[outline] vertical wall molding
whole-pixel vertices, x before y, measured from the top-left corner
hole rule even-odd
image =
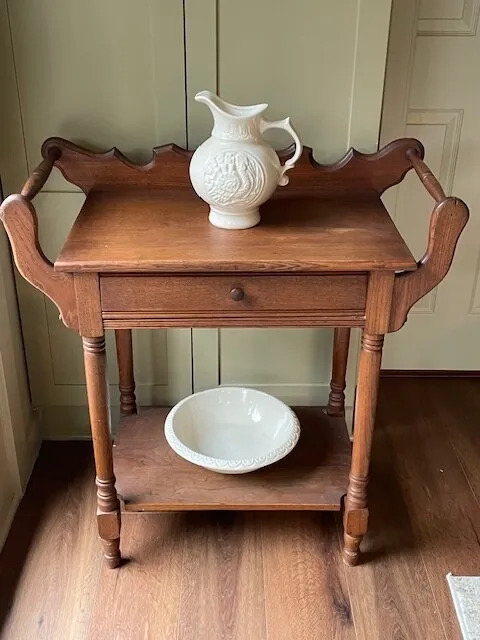
[[[190,149],[194,149],[210,135],[212,120],[209,111],[194,101],[194,95],[205,88],[217,93],[217,43],[218,39],[217,0],[184,0],[185,20],[185,68],[186,82],[187,128],[188,145]]]
[[[463,120],[463,109],[408,109],[406,116],[406,126],[410,129],[416,126],[443,126],[445,131],[441,159],[440,169],[437,176],[446,194],[450,195],[452,192]]]
[[[475,315],[480,314],[480,250],[477,260],[474,282],[472,290],[472,295],[469,308],[469,313]]]
[[[219,92],[217,67],[218,45],[218,11],[217,0],[184,0],[185,20],[185,59],[187,130],[188,147],[193,150],[209,137],[212,127],[212,118],[208,109],[194,101],[194,97],[197,92],[207,89],[215,92]],[[220,358],[219,346],[220,334],[218,329],[192,329],[192,371],[193,391],[199,391],[217,386],[220,382],[219,372]]]
[[[387,51],[391,8],[391,0],[358,0],[356,32],[349,125],[348,146],[367,152],[375,151],[378,146]]]

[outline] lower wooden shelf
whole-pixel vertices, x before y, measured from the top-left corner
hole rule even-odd
[[[301,423],[301,436],[295,449],[280,462],[252,473],[240,475],[224,475],[205,470],[184,460],[171,450],[164,437],[163,427],[168,408],[141,409],[138,415],[121,419],[114,447],[114,465],[117,489],[124,502],[124,510],[130,512],[201,510],[340,510],[341,498],[346,493],[351,455],[351,446],[344,419],[327,416],[321,407],[296,407],[295,411]]]

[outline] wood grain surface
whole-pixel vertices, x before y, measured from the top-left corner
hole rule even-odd
[[[187,328],[204,327],[208,328],[221,327],[259,327],[263,328],[280,327],[348,327],[363,327],[365,319],[365,314],[363,310],[339,311],[303,311],[299,310],[278,312],[274,310],[268,312],[256,311],[250,313],[246,311],[220,312],[203,312],[153,311],[149,312],[125,311],[102,312],[103,321],[105,329],[119,329],[162,328],[183,327]]]
[[[245,276],[232,274],[221,276],[103,276],[100,281],[103,311],[124,311],[169,313],[179,311],[203,312],[207,311],[216,312],[245,313],[263,311],[301,311],[320,310],[326,314],[332,311],[345,310],[364,313],[368,278],[365,274],[339,275],[319,275]],[[233,292],[240,298],[236,300]]]
[[[327,417],[322,409],[313,407],[296,407],[295,411],[301,423],[301,435],[297,446],[287,457],[275,464],[250,474],[234,475],[211,473],[182,459],[168,446],[163,433],[163,425],[167,409],[142,409],[137,416],[124,417],[121,421],[114,447],[114,469],[117,480],[117,489],[125,503],[125,511],[154,511],[226,509],[287,509],[338,510],[347,485],[351,446],[343,418]]]
[[[120,571],[110,571],[103,565],[93,517],[96,501],[90,443],[45,443],[0,559],[0,639],[5,640],[217,640],[330,640],[334,638],[429,640],[460,640],[460,634],[445,578],[445,572],[479,574],[480,439],[477,426],[480,407],[480,379],[385,379],[381,381],[377,426],[374,436],[370,490],[371,523],[364,540],[364,562],[352,569],[343,566],[340,553],[341,514],[317,513],[201,512],[123,515],[123,553],[129,561]]]
[[[407,271],[396,274],[393,295],[392,310],[389,331],[395,331],[401,328],[406,321],[408,313],[413,305],[441,282],[448,272],[452,263],[458,240],[469,218],[469,210],[463,201],[457,198],[449,197],[435,205],[430,220],[427,250],[419,262],[416,271]]]
[[[334,331],[332,365],[332,370],[330,386],[330,392],[328,401],[327,414],[334,416],[343,416],[345,413],[345,400],[346,376],[351,329],[349,328],[336,327]]]
[[[261,207],[262,222],[257,227],[236,232],[217,228],[208,223],[208,206],[192,192],[117,189],[113,191],[94,191],[90,192],[55,263],[56,271],[147,272],[157,271],[166,272],[287,272],[360,271],[390,269],[416,269],[416,263],[375,191],[321,198],[307,197],[271,200]]]
[[[136,164],[115,148],[102,152],[96,152],[79,146],[65,139],[53,137],[46,140],[42,146],[42,155],[46,161],[55,160],[55,165],[67,179],[87,193],[92,189],[101,190],[122,186],[130,188],[192,189],[187,170],[193,152],[181,148],[174,144],[167,144],[153,149],[151,160],[143,165]],[[304,146],[302,154],[296,164],[296,171],[291,177],[287,188],[277,190],[276,197],[288,197],[292,192],[341,193],[347,191],[360,191],[366,188],[375,190],[379,195],[389,187],[399,183],[412,166],[411,155],[420,160],[424,155],[423,146],[417,139],[403,138],[390,143],[375,153],[363,154],[351,148],[337,163],[323,166],[314,160],[311,147]],[[283,161],[292,156],[294,152],[294,146],[277,152]],[[40,176],[45,172],[39,169]]]

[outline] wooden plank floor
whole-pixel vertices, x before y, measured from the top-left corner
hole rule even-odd
[[[372,463],[370,532],[364,542],[364,563],[355,568],[345,568],[340,559],[340,515],[327,513],[202,512],[152,515],[126,514],[123,519],[122,550],[130,560],[120,571],[110,571],[102,565],[94,518],[95,504],[90,446],[85,443],[45,443],[0,560],[0,637],[4,640],[265,640],[321,640],[340,639],[385,640],[456,640],[460,635],[444,576],[448,572],[480,576],[480,379],[383,379]]]

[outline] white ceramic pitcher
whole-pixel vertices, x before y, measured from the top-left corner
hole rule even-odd
[[[193,155],[190,165],[190,177],[193,186],[198,195],[210,205],[209,221],[215,226],[226,229],[245,229],[256,225],[260,221],[259,206],[270,198],[278,185],[285,186],[289,180],[285,173],[294,167],[302,152],[302,145],[288,118],[270,122],[265,120],[262,115],[269,105],[237,106],[227,103],[209,91],[202,91],[195,96],[195,100],[206,104],[210,109],[214,119],[214,126],[210,138],[200,145]],[[263,132],[272,128],[285,129],[293,138],[296,146],[294,155],[282,166],[275,151],[262,137]]]

